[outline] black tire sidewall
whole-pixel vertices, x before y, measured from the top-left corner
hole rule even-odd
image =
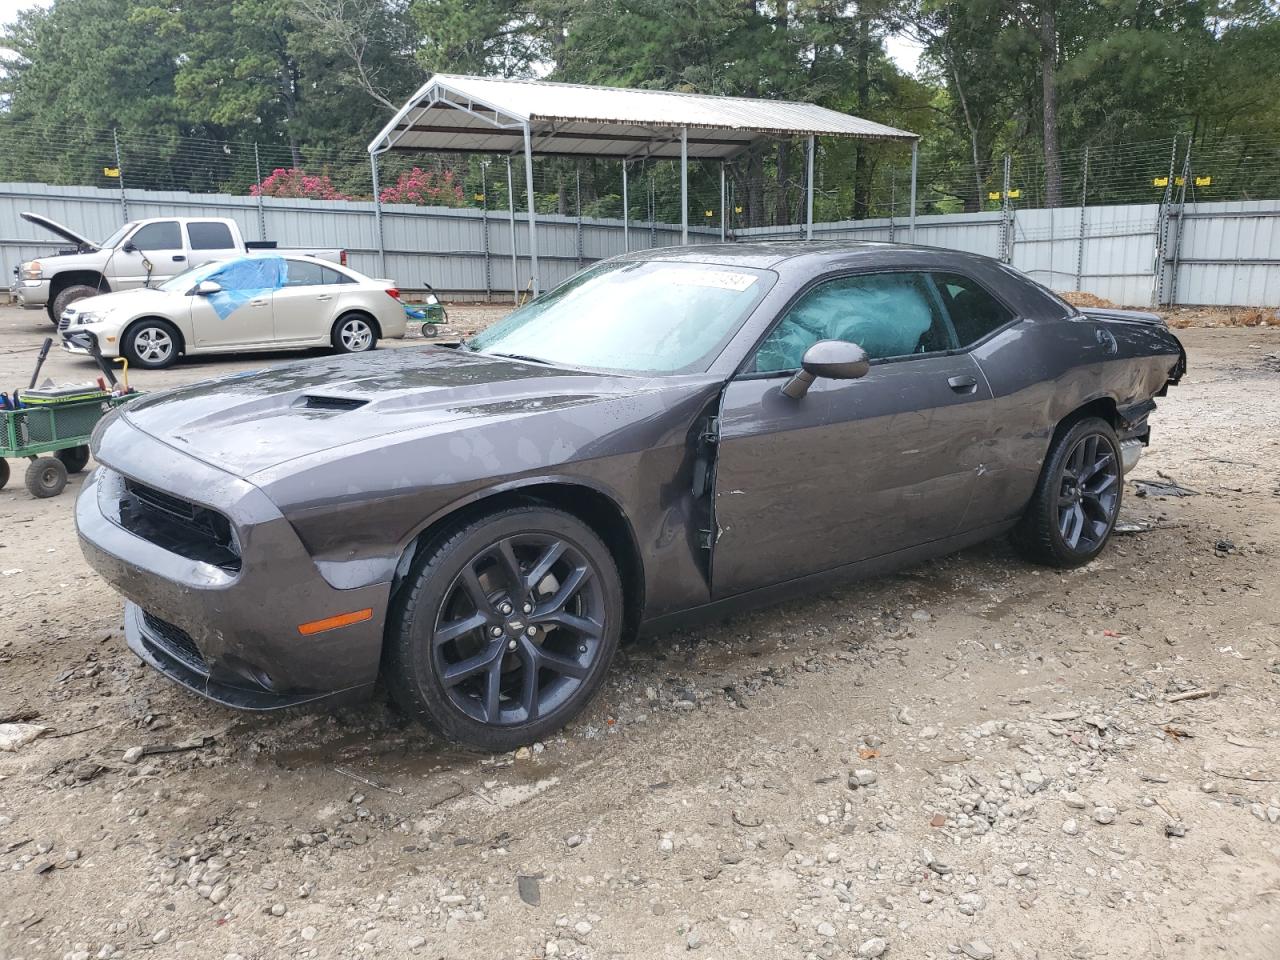
[[[1043,523],[1054,555],[1062,566],[1074,567],[1088,563],[1101,553],[1108,544],[1122,504],[1125,478],[1119,440],[1110,424],[1100,418],[1090,417],[1079,421],[1057,440],[1046,464],[1045,494],[1038,505],[1042,516],[1037,519]],[[1094,548],[1085,552],[1071,547],[1063,540],[1058,523],[1057,502],[1065,460],[1081,439],[1094,434],[1104,437],[1111,446],[1116,460],[1118,475],[1117,502],[1106,531]]]
[[[76,447],[59,450],[54,453],[54,457],[61,461],[69,474],[77,474],[84,470],[90,458],[89,446],[81,445]]]
[[[136,323],[128,330],[123,347],[123,351],[131,365],[146,369],[164,369],[172,365],[177,361],[181,337],[176,328],[169,322],[157,319],[153,320],[143,320]],[[162,362],[150,362],[140,357],[135,346],[136,337],[143,331],[152,328],[163,330],[171,339],[174,347],[168,358]]]
[[[11,475],[11,469],[6,459],[0,458],[0,489],[3,489],[7,484]]]
[[[98,295],[100,291],[86,284],[74,284],[63,289],[56,295],[51,304],[52,320],[55,325],[60,323],[62,313],[70,303],[92,296]]]
[[[28,490],[33,496],[42,499],[58,496],[66,487],[68,476],[66,468],[56,457],[39,457],[28,466],[25,477],[25,482]],[[46,471],[50,473],[51,482],[46,483]]]
[[[621,638],[624,596],[614,559],[601,539],[578,518],[553,508],[532,506],[512,508],[475,520],[424,550],[412,567],[389,623],[388,686],[401,706],[438,729],[447,738],[468,747],[503,752],[536,741],[564,727],[590,703],[602,685]],[[592,562],[604,592],[605,624],[599,652],[589,673],[572,697],[553,712],[530,723],[494,727],[472,719],[454,705],[436,673],[430,642],[437,614],[455,578],[480,550],[503,537],[540,532],[568,541]]]

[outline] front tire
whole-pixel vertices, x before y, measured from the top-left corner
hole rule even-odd
[[[618,645],[622,627],[623,593],[615,562],[601,539],[577,517],[552,508],[528,506],[508,509],[482,517],[452,531],[419,552],[396,598],[388,624],[384,678],[394,700],[409,714],[432,725],[454,742],[489,751],[508,751],[554,733],[582,711],[600,687]]]
[[[1092,560],[1102,551],[1110,537],[1122,502],[1124,475],[1119,441],[1112,426],[1101,418],[1089,417],[1076,422],[1052,444],[1031,502],[1012,535],[1013,542],[1026,557],[1034,562],[1060,568],[1078,567]]]
[[[336,321],[331,333],[331,340],[334,350],[340,353],[350,354],[367,352],[374,349],[378,340],[376,326],[368,317],[360,314],[346,314]]]
[[[40,457],[33,460],[28,467],[25,474],[25,485],[32,496],[43,499],[58,496],[64,489],[68,481],[68,476],[66,468],[61,461],[52,457]]]
[[[62,313],[70,304],[78,300],[98,295],[101,291],[93,286],[82,284],[73,284],[60,291],[53,300],[50,307],[50,319],[56,327],[59,323]]]
[[[175,364],[179,353],[181,338],[176,328],[166,321],[157,319],[144,319],[131,326],[123,343],[124,353],[132,365],[147,369],[163,369]]]

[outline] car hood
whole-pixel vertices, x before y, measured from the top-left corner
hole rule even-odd
[[[59,223],[41,215],[31,212],[22,212],[20,215],[22,219],[47,230],[62,238],[74,243],[79,247],[90,249],[98,249],[97,245],[82,235]]]
[[[442,425],[522,417],[656,388],[661,380],[583,372],[433,346],[380,350],[363,355],[307,361],[196,384],[136,400],[122,409],[121,416],[136,428],[181,451],[245,479],[295,460],[343,447],[412,432],[428,433]]]
[[[186,296],[151,288],[141,288],[132,290],[103,294],[76,300],[69,309],[76,314],[93,313],[104,314],[115,311],[136,313],[146,311],[153,311],[170,315],[173,308],[181,305],[178,301],[186,301]]]

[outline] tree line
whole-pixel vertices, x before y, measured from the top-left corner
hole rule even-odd
[[[0,180],[40,171],[48,181],[83,182],[110,149],[102,131],[123,130],[139,158],[131,184],[193,189],[189,182],[258,185],[276,167],[332,177],[333,191],[358,196],[364,173],[357,160],[370,137],[432,72],[469,73],[808,101],[920,133],[932,209],[980,209],[999,186],[1001,156],[1014,152],[1033,168],[1038,202],[1051,207],[1075,200],[1075,156],[1086,147],[1111,161],[1115,181],[1146,183],[1152,163],[1126,146],[1181,136],[1193,148],[1237,158],[1243,191],[1276,187],[1280,112],[1280,9],[1270,0],[668,0],[94,0],[57,0],[48,8],[22,11],[0,39]],[[839,141],[823,144],[817,175],[826,216],[873,216],[891,189],[905,195],[905,183],[885,179],[903,164],[900,146]],[[803,169],[803,146],[779,141],[732,166],[735,195],[751,223],[793,221]],[[545,202],[564,210],[570,179],[579,203],[617,194],[617,174],[598,162],[570,173],[549,163]],[[906,74],[886,55],[886,38],[907,37],[923,49],[919,70]],[[260,144],[268,160],[212,145],[241,142]],[[458,197],[472,198],[475,165],[460,170]]]

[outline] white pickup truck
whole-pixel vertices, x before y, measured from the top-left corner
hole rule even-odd
[[[313,256],[346,266],[347,250],[310,248],[283,249],[270,242],[245,242],[235,221],[230,219],[176,217],[144,219],[126,223],[101,243],[94,243],[61,224],[35,213],[23,212],[21,217],[75,244],[75,248],[19,264],[10,291],[14,300],[27,309],[44,308],[55,325],[65,308],[74,301],[98,294],[155,285],[188,269],[209,261],[254,253]]]

